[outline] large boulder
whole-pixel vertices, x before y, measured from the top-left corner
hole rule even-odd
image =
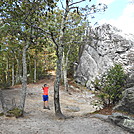
[[[128,112],[130,114],[134,114],[134,87],[126,89],[123,93],[123,97],[121,101],[120,100],[119,104],[113,109],[123,111],[125,112]]]
[[[104,25],[97,27],[94,29],[89,29],[89,33],[90,39],[86,42],[89,42],[84,45],[79,59],[80,59],[78,64],[77,69],[75,73],[75,77],[76,81],[86,86],[87,87],[92,88],[91,81],[94,81],[94,79],[104,73],[105,71],[116,63],[119,63],[123,65],[124,69],[126,72],[127,73],[133,76],[134,76],[134,35],[130,34],[125,34],[120,30],[108,24],[104,24]]]
[[[128,131],[132,133],[134,133],[134,118],[131,117],[120,113],[113,113],[112,115],[108,116],[108,119],[113,123],[119,126]]]
[[[113,115],[109,115],[95,114],[91,115],[91,117],[99,118],[100,119],[104,121],[110,122],[128,131],[132,133],[134,133],[134,118],[130,116],[117,112],[115,113],[111,114]]]

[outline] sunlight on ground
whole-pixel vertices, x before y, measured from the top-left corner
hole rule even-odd
[[[55,70],[51,70],[47,72],[52,75],[56,75],[56,74]]]

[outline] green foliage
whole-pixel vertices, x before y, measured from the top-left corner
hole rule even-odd
[[[0,116],[3,116],[4,115],[3,111],[1,114],[0,112]]]
[[[17,107],[16,107],[12,109],[7,112],[7,116],[17,117],[17,118],[22,116],[22,110]]]
[[[100,91],[98,96],[99,96],[102,101],[104,106],[107,106],[112,104],[113,105],[115,104],[121,99],[122,95],[122,91],[124,90],[126,79],[126,74],[125,74],[123,69],[121,65],[115,64],[114,67],[113,67],[106,72],[108,73],[104,74],[100,79],[95,78],[97,79],[93,82],[95,88]]]
[[[29,1],[25,0],[4,0],[0,2],[1,6],[1,11],[0,18],[1,16],[0,31],[1,32],[0,39],[0,87],[6,87],[11,86],[12,82],[12,77],[14,73],[14,83],[16,84],[21,82],[21,77],[23,73],[22,70],[22,50],[23,46],[25,46],[27,41],[29,43],[29,47],[27,53],[27,64],[28,82],[34,81],[34,76],[35,60],[37,69],[36,71],[37,75],[37,80],[43,78],[47,71],[56,69],[56,49],[55,44],[60,44],[61,43],[64,47],[65,58],[68,57],[68,63],[67,68],[70,74],[73,74],[73,63],[77,61],[78,57],[79,49],[82,44],[82,40],[85,35],[85,29],[87,25],[85,19],[85,15],[83,14],[85,11],[89,12],[92,10],[86,5],[86,9],[82,11],[71,4],[74,1],[68,1],[70,6],[70,10],[65,18],[64,10],[60,8],[55,8],[58,0],[52,1],[54,0],[50,0],[44,1],[40,0],[36,1],[32,0]],[[64,25],[64,35],[62,39],[62,44],[60,39],[61,35],[62,22],[64,18],[65,20]],[[98,9],[94,6],[92,6],[92,9]],[[45,51],[47,54],[45,55]],[[14,69],[13,67],[14,64]]]

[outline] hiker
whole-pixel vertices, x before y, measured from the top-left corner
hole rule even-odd
[[[44,84],[44,87],[42,87],[43,93],[43,97],[44,105],[43,109],[49,109],[50,110],[48,103],[48,90],[49,88],[47,84]]]

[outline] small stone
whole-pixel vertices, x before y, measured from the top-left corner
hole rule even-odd
[[[80,110],[80,108],[76,106],[69,106],[65,107],[68,109],[65,110],[72,112],[79,112]]]

